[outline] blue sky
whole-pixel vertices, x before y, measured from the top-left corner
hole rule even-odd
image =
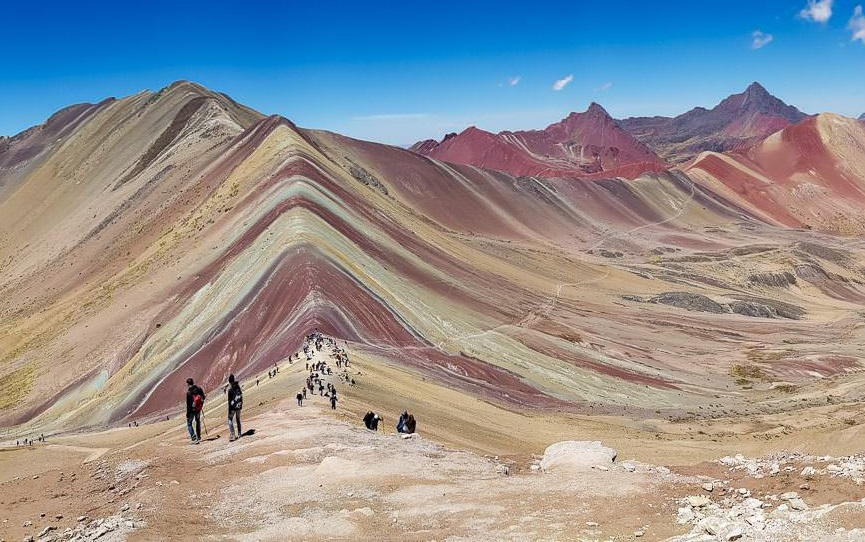
[[[855,117],[865,112],[865,23],[860,6],[865,0],[773,0],[589,2],[364,2],[178,2],[167,3],[85,2],[15,2],[0,13],[0,135],[11,135],[40,122],[65,105],[160,88],[177,79],[194,80],[267,114],[278,113],[305,127],[331,130],[355,137],[402,145],[475,125],[488,130],[541,128],[596,100],[615,117],[679,114],[697,105],[709,107],[757,80],[775,95],[809,113],[829,111]]]

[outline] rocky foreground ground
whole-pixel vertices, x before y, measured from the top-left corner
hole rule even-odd
[[[300,407],[293,398],[306,376],[302,366],[286,366],[275,378],[246,383],[243,438],[229,443],[219,391],[211,394],[205,421],[208,431],[201,445],[190,445],[181,417],[94,433],[51,436],[45,442],[23,448],[7,442],[0,455],[0,540],[381,540],[662,540],[685,541],[740,540],[865,540],[865,455],[839,457],[817,456],[799,452],[777,452],[756,459],[735,453],[711,461],[648,463],[638,443],[619,439],[616,451],[597,440],[562,441],[536,452],[495,455],[443,445],[426,429],[421,415],[417,435],[398,435],[393,428],[395,418],[386,413],[380,432],[369,431],[359,422],[367,405],[353,387],[343,390],[338,409],[331,410],[327,398],[313,395]],[[372,385],[369,372],[352,367],[362,387]],[[529,432],[539,423],[526,422],[522,430]]]

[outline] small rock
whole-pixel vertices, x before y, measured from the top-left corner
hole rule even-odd
[[[794,498],[789,501],[790,508],[794,510],[801,511],[809,509],[807,505],[803,500],[799,498]]]
[[[777,463],[773,463],[770,467],[770,475],[775,475],[779,474],[780,470],[780,468],[778,464]]]
[[[816,469],[811,466],[807,466],[802,469],[802,470],[800,474],[802,476],[812,476],[816,473]]]
[[[32,521],[28,520],[26,521],[24,521],[22,525],[24,527],[29,527],[33,525]]]
[[[135,509],[137,510],[141,509],[142,505],[142,503],[138,502],[137,504],[136,502]]]
[[[55,514],[54,518],[57,520],[59,520],[63,519],[64,516],[61,514]]]
[[[717,536],[720,532],[728,527],[729,522],[718,517],[710,516],[705,518],[698,523],[698,527],[706,531],[708,534]]]
[[[130,529],[133,529],[134,527],[135,526],[133,521],[126,521],[125,524],[126,527]]]
[[[801,490],[809,490],[810,488],[809,484],[808,483],[804,483],[799,486],[800,491]]]
[[[747,488],[740,488],[737,490],[740,495],[744,497],[749,497],[751,493],[750,492]]]
[[[500,464],[496,466],[496,472],[505,476],[509,476],[509,470],[508,466]]]
[[[714,489],[714,484],[710,482],[706,482],[701,485],[702,489],[708,492],[712,492]]]
[[[661,474],[669,474],[672,472],[669,468],[661,466],[657,466],[659,467],[655,467],[655,471]]]
[[[784,493],[783,493],[779,496],[781,500],[785,500],[789,501],[793,499],[795,499],[799,497],[798,493],[794,492],[786,492]]]
[[[609,471],[609,467],[602,465],[595,465],[591,468],[603,471]]]
[[[599,523],[592,521],[587,521],[586,524],[586,526],[593,527],[598,527],[599,525]]]
[[[748,508],[753,510],[762,508],[763,504],[761,500],[754,498],[749,497],[744,501],[744,505]]]
[[[540,470],[540,466],[536,464],[532,464],[530,468],[531,471],[535,471],[535,472]]]
[[[42,512],[44,513],[40,513],[40,518],[44,518],[46,515],[46,513]]]
[[[693,508],[699,508],[707,505],[711,503],[711,501],[708,497],[702,496],[688,496],[687,499],[687,503]]]
[[[765,527],[765,518],[761,515],[756,515],[754,516],[750,516],[745,518],[745,522],[753,527],[758,528],[759,525]]]
[[[55,527],[51,526],[46,526],[37,536],[37,538],[41,538],[48,534],[51,531],[56,529]]]
[[[634,532],[634,536],[638,538],[644,536],[645,532],[641,530],[637,530],[635,531]]]
[[[694,513],[690,507],[680,507],[678,509],[677,520],[676,518],[677,524],[682,525],[691,523],[696,517]]]
[[[732,525],[725,528],[720,534],[721,540],[732,541],[737,540],[741,538],[744,534],[743,530],[740,526],[736,525]]]
[[[623,469],[628,472],[635,472],[636,468],[633,464],[629,463],[623,463],[622,466]]]
[[[171,480],[170,484],[173,485],[179,485],[179,481],[175,480]]]
[[[88,519],[87,516],[81,515],[83,516],[79,516],[76,520],[78,522],[83,522],[87,520]]]
[[[32,479],[35,480],[39,478],[39,475],[33,475]]]
[[[121,512],[123,512],[129,510],[130,507],[129,504],[125,504],[120,508]]]

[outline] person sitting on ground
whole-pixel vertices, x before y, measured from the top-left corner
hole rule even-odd
[[[407,418],[405,423],[406,433],[411,434],[415,433],[416,426],[416,422],[414,417],[412,414],[408,414]]]
[[[406,410],[403,410],[400,414],[396,428],[398,433],[405,433],[406,429],[405,425],[408,414]]]
[[[234,375],[230,374],[228,381],[229,382],[228,397],[228,425],[230,433],[230,441],[234,441],[242,435],[240,412],[242,408],[242,391],[239,384],[236,380]],[[237,430],[236,437],[233,423],[236,419]]]
[[[372,422],[374,415],[373,411],[368,411],[363,418],[363,421],[367,429],[372,429]]]

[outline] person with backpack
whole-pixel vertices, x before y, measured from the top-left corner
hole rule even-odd
[[[191,440],[192,444],[198,444],[200,441],[201,424],[200,417],[204,402],[205,396],[204,392],[199,386],[195,385],[192,378],[187,378],[188,389],[186,395],[186,417],[187,427]],[[193,421],[196,423],[193,428]]]
[[[228,425],[230,433],[230,441],[234,441],[242,435],[240,412],[242,408],[243,399],[242,395],[242,391],[239,384],[236,380],[234,375],[231,373],[228,379],[229,384],[228,395]],[[234,422],[236,420],[237,432],[235,437]]]

